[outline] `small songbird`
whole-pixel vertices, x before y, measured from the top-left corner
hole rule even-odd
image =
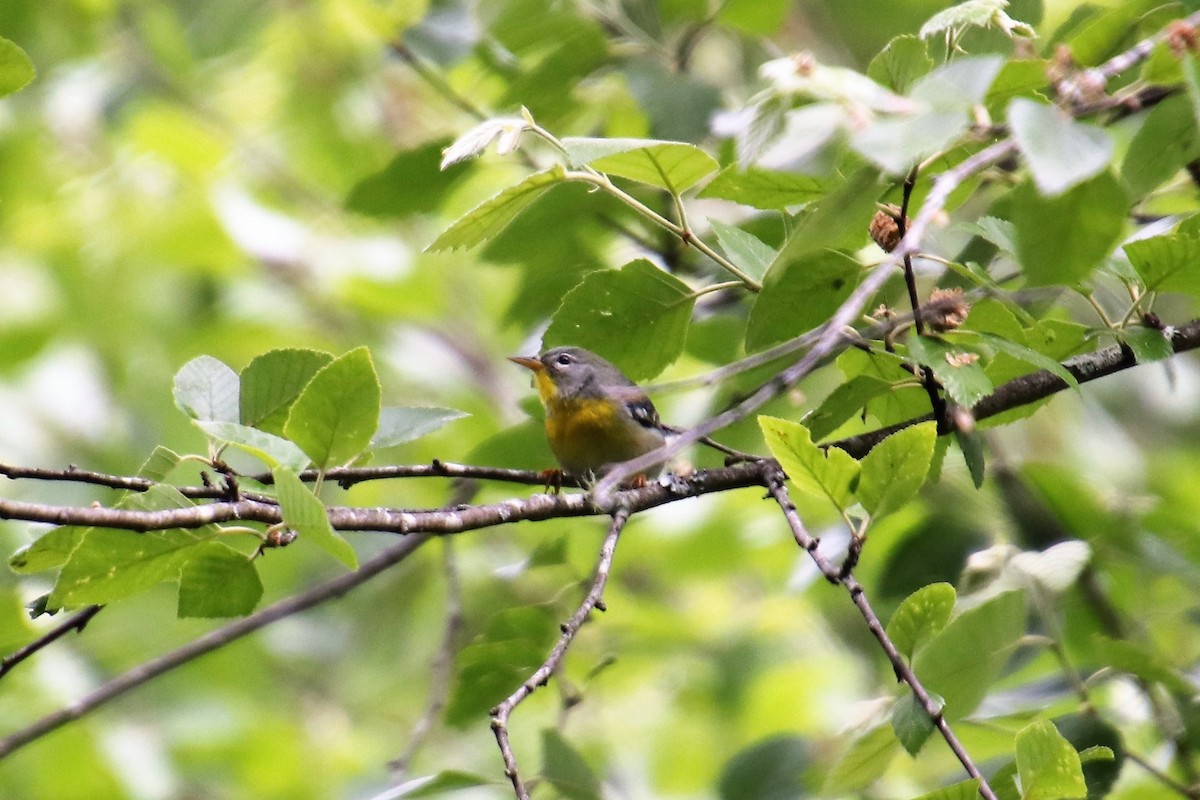
[[[608,466],[634,458],[662,446],[665,442],[664,429],[653,404],[645,392],[608,361],[585,349],[577,347],[555,347],[536,357],[511,357],[510,360],[531,370],[545,413],[545,431],[551,448],[562,469],[573,476],[585,479],[603,474]]]

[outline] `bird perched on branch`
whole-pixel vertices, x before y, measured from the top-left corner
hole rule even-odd
[[[552,451],[563,470],[576,477],[588,479],[602,474],[608,466],[640,456],[663,445],[667,429],[661,422],[653,404],[644,391],[608,361],[586,349],[575,347],[555,347],[536,357],[510,357],[512,361],[531,370],[545,414],[545,431]]]

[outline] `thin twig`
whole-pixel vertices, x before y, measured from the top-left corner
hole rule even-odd
[[[591,588],[572,616],[561,625],[561,635],[544,662],[511,694],[491,711],[492,720],[491,724],[505,765],[505,772],[512,784],[518,800],[530,800],[529,792],[521,776],[508,734],[508,722],[515,708],[541,686],[545,686],[559,666],[578,632],[591,615],[593,609],[604,611],[603,594],[610,572],[618,539],[631,513],[629,507],[621,506],[615,510],[609,530],[603,542]]]
[[[768,475],[768,490],[781,508],[798,545],[805,550],[828,581],[843,586],[887,656],[899,678],[905,682],[968,774],[980,782],[979,793],[987,800],[998,800],[987,781],[957,738],[938,705],[931,697],[889,637],[870,604],[863,587],[852,574],[843,574],[843,570],[833,564],[818,551],[819,541],[808,533],[788,493],[783,472],[775,462],[771,462],[774,471]]]
[[[0,679],[23,661],[71,631],[82,632],[92,618],[102,610],[103,606],[99,605],[89,605],[74,614],[46,633],[0,660]]]

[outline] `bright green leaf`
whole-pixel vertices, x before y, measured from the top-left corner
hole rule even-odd
[[[1123,248],[1132,265],[1143,282],[1146,291],[1180,292],[1200,298],[1200,238],[1181,234],[1174,234],[1143,239],[1125,244]]]
[[[1096,66],[1134,42],[1131,38],[1137,19],[1155,6],[1160,4],[1162,0],[1122,0],[1124,1],[1100,10],[1079,29],[1071,34],[1064,42],[1075,62],[1085,67]]]
[[[923,335],[911,335],[906,340],[909,354],[914,361],[930,368],[949,396],[958,404],[969,408],[993,391],[993,386],[986,374],[977,354],[938,337]]]
[[[1066,800],[1070,798],[1084,798],[1088,794],[1078,753],[1049,720],[1042,719],[1030,724],[1017,733],[1016,740],[1016,763],[1022,789],[1022,800]]]
[[[710,220],[710,225],[727,257],[745,273],[755,280],[760,282],[776,255],[776,251],[753,235],[739,228],[714,220]]]
[[[32,81],[37,74],[33,64],[21,47],[6,38],[0,37],[0,97],[16,92]]]
[[[378,426],[381,406],[381,388],[368,349],[361,347],[347,353],[322,367],[312,378],[293,404],[284,428],[285,434],[305,452],[319,469],[347,463],[366,450]]]
[[[723,199],[764,210],[782,210],[790,207],[803,205],[825,196],[831,188],[828,180],[796,173],[752,167],[740,171],[736,165],[723,170],[701,190],[698,197]]]
[[[942,631],[950,620],[957,596],[954,587],[946,583],[934,583],[925,586],[909,595],[894,613],[886,628],[886,632],[899,652],[911,659],[914,653],[930,639]]]
[[[1110,255],[1115,245],[1121,238],[1129,201],[1124,191],[1110,173],[1105,172],[1055,198],[1043,198],[1029,183],[1017,188],[1012,199],[1012,221],[1016,229],[1018,253],[1024,273],[1030,284],[1038,286],[1056,284],[1073,286],[1084,280],[1101,261]]]
[[[290,470],[281,467],[273,470],[273,474],[284,523],[297,532],[302,540],[308,540],[332,555],[351,569],[357,569],[357,555],[348,542],[335,532],[330,524],[324,503]]]
[[[301,470],[309,464],[310,458],[296,444],[291,441],[257,429],[235,423],[219,422],[196,422],[197,427],[214,440],[231,445],[257,458],[269,467],[282,466],[295,470]]]
[[[843,451],[835,448],[822,449],[813,444],[809,430],[799,423],[761,415],[758,420],[769,449],[796,486],[810,493],[827,498],[839,510],[844,510],[850,505],[852,493],[859,474],[859,463]]]
[[[29,544],[18,549],[8,558],[8,565],[11,570],[19,574],[30,574],[58,567],[66,562],[89,528],[77,526],[60,526],[51,529]]]
[[[600,270],[590,274],[564,298],[543,337],[543,346],[573,345],[593,350],[614,363],[635,381],[653,377],[676,359],[683,349],[694,300],[691,290],[680,280],[642,258],[626,264],[619,270]]]
[[[980,797],[979,790],[980,781],[976,778],[965,781],[948,786],[920,796],[913,800],[976,800]]]
[[[1108,133],[1097,127],[1076,121],[1062,109],[1025,98],[1014,98],[1008,107],[1008,119],[1015,139],[1027,161],[1037,187],[1044,196],[1056,196],[1104,171],[1113,157],[1113,142]]]
[[[202,421],[239,422],[238,398],[240,388],[239,377],[232,369],[222,362],[210,356],[202,355],[188,362],[176,374],[174,380],[174,395],[176,406],[191,418]]]
[[[932,461],[937,432],[936,423],[930,422],[912,426],[893,434],[877,445],[862,459],[860,478],[856,493],[868,513],[877,518],[898,510],[911,500],[925,481]]]
[[[292,403],[319,369],[333,360],[332,354],[320,351],[301,349],[281,349],[267,352],[254,358],[241,372],[240,417],[241,423],[281,436]]]
[[[370,449],[378,449],[408,442],[422,437],[440,428],[450,421],[467,416],[464,412],[453,409],[433,407],[383,407],[380,412],[378,427],[370,443]]]
[[[600,800],[601,796],[599,780],[583,758],[557,730],[548,728],[541,732],[542,758],[542,775],[561,795],[569,800]]]
[[[702,149],[688,143],[638,139],[615,139],[567,137],[562,140],[569,158],[577,165],[589,165],[598,171],[661,188],[676,194],[686,191],[700,180],[719,169],[719,163]]]
[[[181,618],[193,617],[208,618],[243,616],[253,611],[263,593],[263,587],[253,560],[249,557],[219,542],[209,541],[195,547],[180,571],[177,615]]]
[[[430,252],[473,247],[496,236],[525,209],[548,189],[564,180],[564,170],[559,164],[549,169],[530,175],[520,182],[507,188],[480,204],[457,220],[425,249]]]

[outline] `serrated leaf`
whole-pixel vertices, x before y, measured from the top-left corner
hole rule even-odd
[[[471,248],[496,236],[526,208],[537,199],[548,189],[564,181],[565,171],[561,165],[556,165],[548,169],[528,176],[520,182],[503,190],[465,214],[453,223],[425,249],[429,252]]]
[[[177,617],[213,618],[243,616],[253,611],[263,593],[263,587],[256,568],[251,558],[219,542],[210,541],[196,546],[180,571]]]
[[[1070,798],[1085,798],[1088,794],[1078,753],[1049,720],[1042,719],[1030,724],[1017,733],[1016,740],[1016,763],[1022,789],[1022,800],[1066,800]]]
[[[937,432],[936,422],[930,422],[912,426],[893,434],[877,445],[862,459],[860,477],[856,494],[869,514],[877,518],[898,510],[912,499],[925,481],[932,461]]]
[[[422,437],[440,428],[450,421],[468,416],[466,413],[454,409],[434,407],[383,407],[380,411],[378,427],[370,443],[370,449],[378,449],[408,442]]]
[[[644,139],[565,137],[562,142],[571,161],[578,165],[589,165],[598,171],[661,188],[676,194],[682,193],[705,177],[719,169],[719,163],[704,150],[689,143]]]
[[[863,409],[870,400],[891,391],[893,387],[891,383],[878,377],[869,375],[857,375],[850,380],[841,384],[830,393],[821,404],[806,420],[813,440],[818,441],[830,435],[851,418],[862,413]]]
[[[831,188],[828,180],[791,172],[778,171],[755,167],[741,170],[735,165],[724,169],[698,193],[698,197],[723,199],[764,210],[780,210],[809,203],[826,195]]]
[[[760,282],[777,252],[752,234],[734,226],[723,223],[717,220],[710,220],[709,223],[727,257],[745,273],[755,280]]]
[[[1163,331],[1152,328],[1135,326],[1123,329],[1120,333],[1120,339],[1133,353],[1138,363],[1148,363],[1169,358],[1174,355],[1174,349],[1170,339],[1165,336]]]
[[[1045,198],[1027,183],[1014,190],[1012,202],[1012,221],[1015,226],[1019,259],[1028,283],[1037,286],[1058,284],[1072,287],[1085,279],[1111,252],[1121,238],[1129,201],[1123,189],[1109,172],[1105,172],[1054,198]]]
[[[946,583],[934,583],[925,586],[909,595],[895,611],[886,628],[886,633],[901,654],[911,658],[915,652],[929,640],[943,630],[950,620],[957,597],[954,587]]]
[[[320,351],[304,349],[279,349],[264,353],[254,358],[241,372],[240,423],[281,436],[292,403],[319,369],[334,359],[332,354]]]
[[[974,711],[1000,673],[1025,629],[1026,608],[1024,592],[1010,591],[999,595],[954,617],[949,624],[917,653],[913,661],[914,672],[929,691],[936,693],[945,699],[944,714],[949,721],[960,719]]]
[[[841,512],[851,504],[853,490],[859,474],[860,464],[843,451],[836,448],[822,449],[813,444],[809,430],[799,423],[761,415],[758,420],[768,447],[794,485],[808,492],[826,498]]]
[[[13,93],[21,89],[33,80],[36,75],[36,70],[32,62],[22,48],[6,38],[0,37],[0,97]]]
[[[273,474],[284,523],[297,532],[302,540],[310,541],[332,555],[353,571],[358,565],[356,553],[349,543],[334,531],[329,521],[325,504],[290,470],[280,467],[273,470]]]
[[[916,36],[904,35],[894,38],[869,62],[866,75],[876,82],[904,95],[910,86],[919,78],[934,68],[934,60],[929,57],[925,42]]]
[[[257,458],[269,467],[282,466],[299,471],[309,464],[310,458],[296,444],[289,440],[263,431],[236,423],[218,422],[194,422],[204,433],[216,441],[231,445]]]
[[[305,452],[319,469],[347,463],[367,449],[379,423],[381,400],[381,388],[368,349],[361,347],[347,353],[322,367],[313,377],[292,405],[284,430],[285,434]]]
[[[1024,98],[1014,98],[1009,104],[1007,115],[1014,138],[1025,157],[1039,191],[1046,196],[1056,196],[1104,171],[1112,159],[1114,148],[1111,136],[1100,128],[1076,121],[1060,108]]]
[[[764,278],[762,289],[755,298],[746,329],[745,347],[748,352],[755,352],[804,333],[825,322],[854,290],[861,270],[860,264],[849,256],[833,250],[789,261],[777,257]]]
[[[600,783],[594,773],[583,758],[556,729],[544,729],[541,734],[542,756],[542,775],[561,795],[569,800],[601,800]]]
[[[221,361],[210,356],[202,355],[191,360],[181,368],[174,377],[174,398],[177,407],[191,418],[202,421],[239,422],[238,399],[240,387],[238,374]]]
[[[565,296],[543,337],[543,346],[573,345],[593,350],[612,362],[634,381],[654,377],[677,358],[683,349],[695,299],[689,287],[678,279],[642,258],[624,265],[620,270],[601,270],[591,273]]]
[[[910,691],[906,691],[902,697],[898,699],[892,709],[891,722],[893,730],[897,738],[910,756],[916,756],[935,729],[933,721],[923,706]],[[934,695],[930,697],[940,710],[944,704],[941,698]]]
[[[1009,36],[1033,37],[1037,34],[1030,26],[1009,17],[1005,10],[1008,6],[1008,0],[967,0],[937,13],[922,25],[919,34],[922,39],[944,34],[951,42],[957,39],[971,27],[998,29]]]
[[[1200,298],[1200,238],[1181,234],[1173,234],[1142,239],[1125,244],[1123,249],[1144,285],[1145,290],[1187,293]]]
[[[976,354],[969,350],[937,337],[924,335],[910,335],[906,340],[910,357],[915,361],[930,368],[941,385],[956,403],[969,408],[993,391],[993,386]]]

